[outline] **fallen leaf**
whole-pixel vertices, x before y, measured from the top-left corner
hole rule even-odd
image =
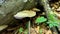
[[[48,34],[52,34],[51,30],[49,30],[45,33]]]
[[[58,16],[56,17],[60,17],[60,14],[56,12],[53,12]]]
[[[60,7],[56,10],[59,12],[60,12]]]

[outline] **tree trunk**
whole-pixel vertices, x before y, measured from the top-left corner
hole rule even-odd
[[[4,2],[0,8],[0,25],[4,25],[9,24],[13,19],[14,21],[14,16],[13,18],[14,14],[15,14],[20,11],[25,9],[29,9],[35,7],[36,5],[36,1],[34,0],[7,0],[9,1],[6,0],[5,3]]]

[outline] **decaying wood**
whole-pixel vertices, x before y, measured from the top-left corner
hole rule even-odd
[[[9,0],[5,2],[5,4],[4,2],[0,8],[0,25],[3,25],[8,24],[12,21],[14,20],[14,19],[13,15],[20,11],[20,10],[33,8],[34,7],[36,6],[36,1],[34,0]]]

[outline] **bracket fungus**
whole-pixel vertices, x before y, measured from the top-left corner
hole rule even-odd
[[[0,27],[0,31],[2,31],[4,29],[8,27],[8,25],[1,25]]]
[[[36,14],[37,13],[31,10],[24,10],[20,12],[19,12],[15,15],[13,16],[17,19],[21,19],[27,17],[34,17]]]
[[[36,12],[39,12],[41,10],[36,8],[35,8],[31,9]]]

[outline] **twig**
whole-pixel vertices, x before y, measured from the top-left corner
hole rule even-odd
[[[30,22],[29,20],[28,27],[29,33],[27,34],[30,34]]]

